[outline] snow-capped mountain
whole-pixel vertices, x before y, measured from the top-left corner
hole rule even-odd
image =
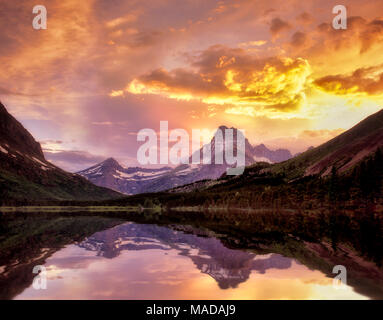
[[[157,169],[150,169],[137,167],[123,168],[114,158],[109,158],[104,161],[83,171],[77,173],[85,177],[90,181],[99,186],[108,186],[108,188],[122,192],[126,194],[134,194],[148,192],[152,189],[154,189],[149,187],[156,181],[167,176],[170,172],[175,171],[169,167],[165,167]]]
[[[187,184],[206,179],[217,179],[229,168],[234,166],[226,162],[225,153],[226,155],[225,134],[221,140],[217,138],[217,132],[226,132],[227,126],[221,126],[217,131],[208,145],[211,152],[211,164],[202,164],[202,160],[200,164],[193,164],[191,155],[187,164],[183,164],[174,168],[170,167],[164,167],[156,169],[152,169],[137,167],[124,168],[115,159],[110,158],[98,164],[87,169],[83,170],[77,173],[83,176],[96,185],[110,188],[126,194],[135,194],[162,191]],[[244,157],[246,166],[258,161],[274,162],[286,160],[291,157],[291,153],[287,150],[281,149],[273,152],[263,145],[253,147],[245,137],[245,152]],[[243,133],[232,127],[233,131],[233,150],[231,150],[236,156],[239,151],[237,147],[237,135]],[[222,156],[223,162],[216,164],[215,158]],[[203,159],[203,148],[196,152],[200,152],[200,160]],[[219,147],[218,143],[224,144]]]
[[[164,167],[157,169],[150,169],[138,167],[123,168],[114,158],[110,158],[92,167],[77,173],[87,178],[93,183],[99,186],[106,186],[111,189],[127,194],[133,194],[162,191],[203,179],[217,178],[223,173],[225,169],[218,169],[213,165],[181,165],[175,168],[168,167]]]

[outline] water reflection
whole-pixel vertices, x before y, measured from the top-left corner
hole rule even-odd
[[[192,234],[172,228],[148,224],[140,224],[128,222],[96,233],[75,244],[68,245],[49,256],[44,263],[48,271],[48,290],[35,290],[30,286],[16,296],[16,299],[324,299],[361,299],[365,297],[357,293],[350,287],[338,290],[332,286],[332,279],[321,272],[311,269],[291,258],[275,253],[259,254],[249,251],[228,248],[218,239],[200,230],[193,230]]]
[[[291,267],[292,260],[279,255],[273,254],[260,256],[244,251],[229,249],[224,246],[219,239],[198,236],[154,225],[146,225],[130,223],[125,224],[96,234],[79,244],[80,247],[97,252],[97,256],[109,258],[114,258],[121,254],[123,250],[133,250],[137,251],[154,249],[167,251],[174,250],[180,255],[188,257],[201,272],[209,275],[216,280],[221,289],[232,288],[236,288],[239,283],[246,281],[253,270],[261,273],[265,273],[267,269],[286,269]]]

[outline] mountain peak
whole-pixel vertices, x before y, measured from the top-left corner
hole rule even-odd
[[[219,126],[220,127],[216,130],[222,130],[229,129],[226,125],[223,125]]]
[[[215,133],[213,139],[212,137],[212,142],[214,141],[216,136],[217,136],[218,132],[220,131],[223,136],[224,140],[226,139],[226,130],[233,130],[233,138],[236,139],[238,133],[239,134],[243,136],[244,136],[242,131],[241,130],[234,127],[232,127],[230,128],[225,125],[222,125],[218,127]],[[247,139],[245,136],[245,140],[247,141]]]
[[[284,161],[289,159],[293,156],[292,155],[290,151],[286,149],[283,149],[271,150],[264,145],[263,143],[253,147],[253,152],[256,157],[262,158],[266,158],[275,163]]]
[[[123,169],[121,165],[120,165],[118,161],[111,157],[109,158],[108,158],[96,166],[99,166],[105,169],[108,169],[119,170]]]
[[[219,130],[221,130],[224,135],[225,131],[225,130],[229,130],[229,129],[233,130],[235,132],[239,132],[240,130],[234,127],[230,127],[230,128],[228,126],[224,125],[221,125],[217,128],[216,133]]]
[[[111,158],[108,158],[102,162],[102,164],[115,165],[119,165],[119,164],[113,157],[109,157]]]

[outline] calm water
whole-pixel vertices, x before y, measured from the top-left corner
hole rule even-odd
[[[18,238],[12,250],[19,250],[20,254],[14,252],[13,256],[0,267],[0,276],[1,298],[26,299],[364,299],[381,297],[381,271],[367,261],[360,268],[364,270],[350,270],[350,284],[340,288],[333,286],[333,275],[325,274],[322,264],[332,260],[328,256],[324,256],[322,261],[314,261],[308,265],[303,264],[302,253],[296,258],[290,254],[286,256],[269,248],[258,250],[231,248],[224,244],[221,236],[215,236],[210,232],[185,226],[160,226],[153,224],[141,224],[104,218],[100,221],[76,218],[60,218],[56,221],[44,220],[37,224],[43,229],[40,235],[28,236],[28,230],[24,231],[26,239],[22,241]],[[47,290],[35,290],[32,286],[33,276],[31,270],[35,264],[44,265],[47,271]],[[85,236],[81,234],[82,225],[93,223],[102,231],[84,230]],[[308,244],[307,255],[315,251],[319,257],[323,255],[318,246]],[[18,229],[30,224],[29,220],[16,225]],[[49,235],[43,228],[47,224],[46,230],[56,230]],[[73,231],[75,225],[80,229]]]

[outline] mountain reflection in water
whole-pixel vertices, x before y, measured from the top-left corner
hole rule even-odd
[[[300,263],[293,255],[288,257],[273,249],[251,250],[230,247],[211,231],[184,225],[159,226],[154,224],[141,224],[130,222],[107,220],[103,218],[60,218],[57,222],[47,221],[38,223],[41,229],[46,223],[53,237],[45,232],[37,242],[35,233],[16,249],[20,252],[20,257],[0,268],[0,281],[2,285],[2,298],[29,299],[363,299],[369,297],[355,291],[354,285],[339,289],[332,286],[332,277],[315,267]],[[43,264],[47,270],[47,290],[35,290],[32,286],[33,275],[31,271],[35,264]],[[53,225],[60,229],[55,234],[52,230]],[[80,229],[84,229],[83,236],[78,235]],[[29,228],[32,222],[24,223]],[[68,241],[73,238],[74,242]]]
[[[154,249],[167,251],[170,250],[176,250],[178,254],[189,258],[201,272],[209,275],[216,280],[221,289],[232,288],[236,288],[238,284],[247,280],[253,270],[263,274],[268,269],[286,269],[291,267],[292,259],[275,254],[258,256],[252,253],[238,250],[228,249],[217,238],[199,237],[195,235],[169,229],[165,227],[161,227],[154,225],[147,225],[127,223],[102,232],[99,232],[79,244],[80,247],[97,252],[97,256],[101,256],[107,258],[114,258],[121,254],[124,250],[147,250]]]

